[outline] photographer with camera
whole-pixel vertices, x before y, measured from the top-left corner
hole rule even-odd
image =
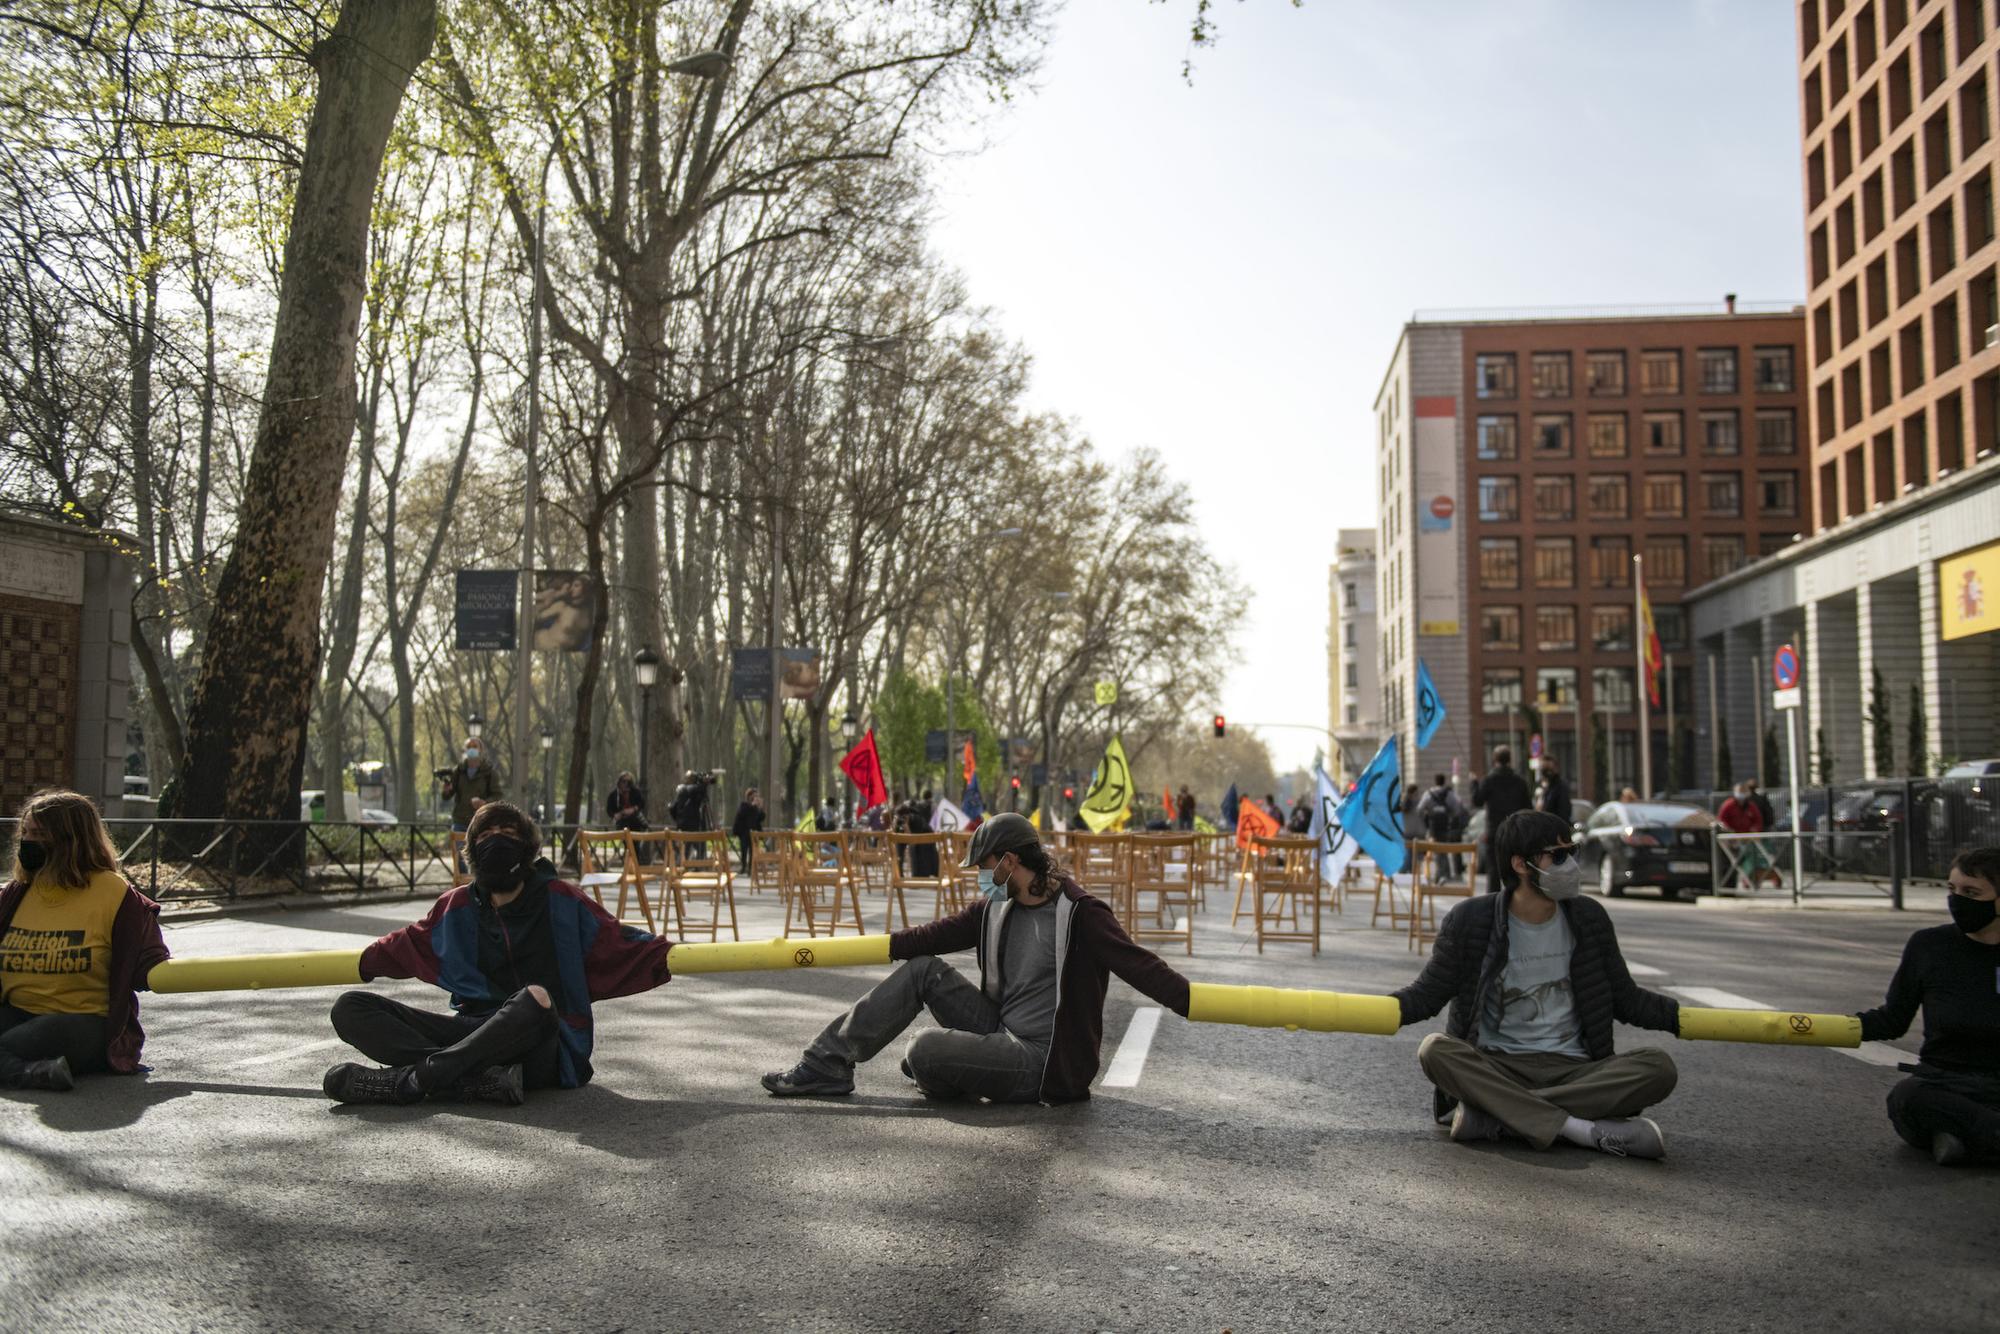
[[[685,773],[683,781],[676,791],[669,808],[669,818],[674,828],[686,832],[703,832],[715,827],[711,821],[709,805],[709,789],[717,777],[714,772],[689,770]]]
[[[488,802],[505,796],[504,783],[488,760],[483,739],[470,737],[465,741],[461,761],[455,766],[434,771],[441,784],[441,796],[453,800],[451,826],[454,831],[465,832],[476,810]]]

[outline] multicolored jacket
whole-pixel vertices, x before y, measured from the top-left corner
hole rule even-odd
[[[673,942],[619,922],[577,886],[558,879],[553,865],[544,857],[537,860],[530,875],[545,886],[561,994],[552,997],[558,1017],[560,1083],[564,1087],[580,1087],[592,1077],[592,1002],[640,993],[670,981],[668,954]],[[479,914],[493,911],[475,886],[457,886],[440,897],[422,920],[381,937],[363,951],[360,963],[361,978],[418,978],[450,992],[453,1008],[484,1012],[507,1000],[478,967]]]

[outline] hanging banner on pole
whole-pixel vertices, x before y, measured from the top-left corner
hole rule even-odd
[[[583,571],[537,571],[531,645],[538,651],[587,651],[595,634],[595,600],[589,575]]]
[[[455,648],[461,650],[486,650],[511,651],[515,648],[519,590],[519,572],[512,570],[457,570],[455,577]]]

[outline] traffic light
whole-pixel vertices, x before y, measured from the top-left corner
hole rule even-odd
[[[1073,787],[1065,786],[1062,791],[1063,798],[1066,800],[1073,800],[1075,793]]]
[[[1216,739],[1224,739],[1226,731],[1226,721],[1224,715],[1218,714],[1213,717],[1213,734]]]
[[[1011,785],[1014,791],[1018,792],[1021,787],[1021,781],[1020,776],[1016,775],[1011,778]]]

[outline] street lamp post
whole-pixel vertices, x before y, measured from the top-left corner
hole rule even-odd
[[[554,809],[552,767],[554,736],[552,730],[545,725],[540,732],[540,744],[543,754],[544,782],[544,819],[552,822]]]
[[[641,648],[634,658],[635,676],[641,691],[639,763],[639,785],[644,790],[648,785],[650,694],[658,676],[660,657],[649,645]]]
[[[467,735],[473,739],[480,739],[483,734],[484,719],[476,709],[467,714],[465,720]]]
[[[847,752],[851,753],[858,741],[860,730],[860,722],[851,703],[841,721],[840,726]],[[858,815],[858,801],[854,805]]]

